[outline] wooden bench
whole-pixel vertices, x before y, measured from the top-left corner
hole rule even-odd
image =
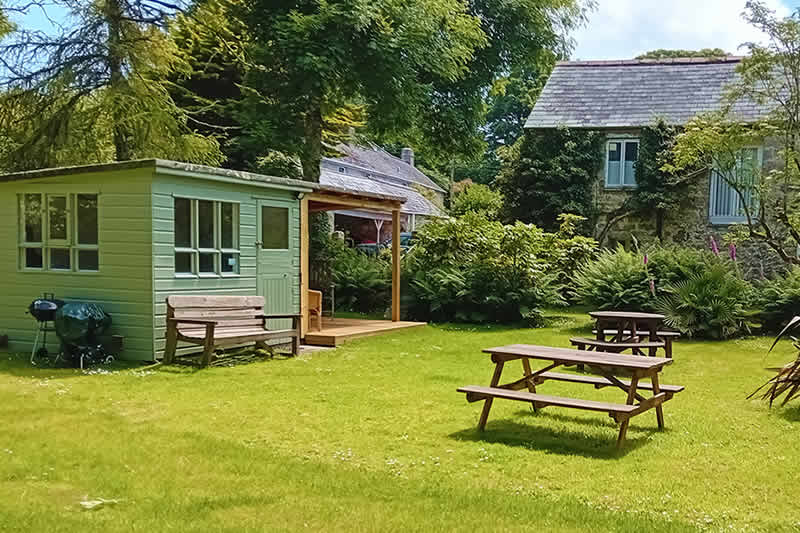
[[[586,350],[590,351],[594,350],[600,352],[620,353],[626,350],[630,350],[637,355],[644,355],[643,350],[648,350],[650,356],[654,356],[656,349],[665,347],[664,341],[650,342],[616,342],[577,337],[570,338],[570,343],[575,346],[579,350]]]
[[[640,405],[629,405],[547,395],[516,390],[471,385],[457,389],[458,392],[466,393],[467,401],[474,402],[493,398],[497,398],[522,401],[532,403],[537,410],[549,406],[555,406],[579,409],[598,412],[607,412],[615,421],[620,422],[632,416],[640,411]],[[665,392],[648,399],[647,408],[663,402],[666,398]]]
[[[664,347],[665,353],[667,358],[672,358],[673,351],[672,350],[673,341],[677,339],[681,336],[681,332],[671,331],[657,331],[656,334],[659,340],[663,341],[665,345]],[[604,329],[603,331],[604,335],[608,335],[614,337],[618,336],[619,331],[615,329]],[[636,337],[649,337],[650,333],[648,331],[640,330],[636,332]],[[631,336],[631,330],[624,330],[623,335]],[[591,332],[596,335],[597,331],[596,329]]]
[[[605,387],[616,385],[604,377],[596,376],[550,372],[545,372],[536,376],[535,383],[537,385],[542,383],[547,380],[551,380],[594,385],[598,389]],[[660,384],[660,391],[668,393],[670,396],[684,390],[684,386]],[[652,383],[640,382],[637,388],[652,391]],[[630,386],[630,380],[619,379],[619,382],[626,386]]]
[[[232,346],[253,343],[258,347],[266,347],[265,341],[276,339],[292,339],[292,354],[297,355],[299,351],[300,329],[300,314],[264,314],[264,298],[260,296],[193,296],[173,295],[166,298],[167,310],[167,318],[166,343],[163,362],[168,364],[174,361],[178,341],[183,341],[191,344],[203,346],[201,365],[206,367],[210,362],[215,347]],[[265,321],[273,319],[292,319],[291,329],[268,329]]]

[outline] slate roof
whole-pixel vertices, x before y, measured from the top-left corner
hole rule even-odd
[[[442,193],[446,192],[418,169],[399,158],[389,153],[379,146],[372,144],[364,146],[349,144],[339,144],[335,149],[344,155],[329,160],[346,163],[379,172],[396,178],[407,183],[415,183]]]
[[[406,198],[401,211],[407,213],[436,216],[445,216],[441,210],[413,188],[389,184],[372,178],[358,177],[333,171],[323,168],[320,175],[320,185],[324,188],[333,188],[340,190],[384,196],[399,197]]]
[[[696,58],[652,60],[595,61],[558,62],[537,101],[526,123],[525,128],[551,128],[561,126],[577,128],[609,128],[640,127],[652,124],[655,118],[662,118],[670,124],[681,125],[699,113],[718,110],[726,87],[737,78],[736,67],[741,61],[741,57]],[[767,110],[751,102],[736,104],[732,111],[740,120],[753,121],[765,115]]]

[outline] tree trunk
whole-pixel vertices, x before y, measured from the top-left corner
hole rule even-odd
[[[663,209],[658,209],[656,212],[656,235],[660,242],[663,242],[663,232],[665,213]]]
[[[123,161],[132,159],[132,153],[127,132],[124,123],[124,112],[120,107],[119,93],[124,91],[125,81],[123,72],[124,52],[122,48],[122,11],[118,0],[106,0],[105,9],[105,15],[108,26],[108,53],[107,60],[110,76],[110,90],[112,94],[112,114],[113,142],[115,149],[115,160]]]
[[[309,105],[304,118],[304,141],[303,150],[301,156],[301,161],[304,179],[313,182],[319,182],[320,178],[320,167],[322,156],[322,139],[323,123],[321,107],[319,100],[314,98]]]

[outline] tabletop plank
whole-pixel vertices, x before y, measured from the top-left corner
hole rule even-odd
[[[505,346],[490,348],[483,350],[484,353],[515,356],[541,360],[558,361],[569,364],[583,364],[591,366],[624,368],[633,369],[650,369],[659,368],[672,363],[672,359],[656,357],[646,357],[616,354],[605,352],[591,352],[566,348],[521,344],[513,344]]]
[[[593,311],[588,314],[595,319],[637,319],[664,320],[665,316],[661,314],[637,312],[619,311]]]

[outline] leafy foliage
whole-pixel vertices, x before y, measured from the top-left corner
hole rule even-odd
[[[656,309],[665,315],[665,323],[670,327],[677,329],[687,336],[720,339],[736,336],[749,331],[748,319],[752,316],[747,309],[752,297],[752,288],[749,283],[739,277],[731,263],[719,261],[709,265],[701,271],[689,275],[686,279],[669,284],[663,290],[667,293],[658,298]]]
[[[111,159],[122,160],[145,157],[162,157],[211,164],[219,163],[222,157],[215,139],[197,134],[187,126],[187,114],[171,99],[166,81],[170,74],[184,68],[176,49],[163,30],[166,21],[182,3],[170,4],[153,0],[103,0],[87,6],[70,0],[55,0],[47,5],[56,5],[68,11],[67,24],[59,27],[59,34],[52,35],[39,31],[19,29],[0,49],[6,67],[0,77],[0,86],[7,91],[0,96],[0,128],[9,139],[9,147],[0,166],[9,169],[27,169],[45,166],[65,158],[65,150],[82,148],[84,142],[75,138],[87,133],[94,138],[86,144],[87,151],[74,154],[72,163],[109,161],[107,146],[113,146]],[[33,1],[19,8],[23,11],[42,8]]]
[[[408,311],[413,317],[426,320],[477,322],[513,322],[524,320],[533,325],[540,323],[542,306],[559,304],[563,302],[559,294],[556,277],[546,258],[548,241],[545,233],[537,227],[520,223],[505,225],[474,213],[469,213],[463,217],[429,222],[419,233],[418,240],[406,257],[407,275],[413,300]]]
[[[606,249],[601,251],[596,260],[586,263],[576,272],[574,290],[578,301],[601,310],[623,310],[634,311],[651,310],[654,302],[649,289],[648,274],[641,255],[627,250],[621,244],[614,250]]]
[[[480,184],[468,184],[455,193],[451,202],[450,213],[453,216],[461,216],[469,212],[483,214],[488,220],[498,220],[503,204],[503,196],[498,192],[491,189],[486,185]]]
[[[671,49],[658,49],[649,51],[636,57],[636,59],[658,59],[681,58],[716,58],[731,55],[719,48],[704,48],[699,50]]]
[[[800,309],[800,267],[795,267],[784,277],[779,277],[773,280],[763,282],[758,288],[758,309],[760,309],[759,317],[765,331],[777,332],[795,316]]]
[[[529,131],[511,148],[503,152],[503,168],[496,181],[497,188],[505,198],[504,214],[509,219],[534,223],[550,231],[554,231],[558,228],[557,218],[560,213],[567,212],[590,218],[593,214],[592,188],[602,163],[602,144],[604,136],[597,132],[561,128],[547,131]]]
[[[364,313],[385,309],[390,301],[391,285],[391,257],[387,254],[380,254],[376,257],[364,254],[354,249],[346,247],[341,241],[336,241],[340,244],[333,263],[332,278],[335,286],[337,307]]]
[[[781,406],[800,396],[800,355],[799,353],[797,359],[779,369],[777,375],[771,379],[765,384],[748,396],[748,399],[752,397],[765,387],[767,387],[766,391],[762,396],[762,400],[769,400],[770,408],[777,398],[784,396]],[[794,316],[787,324],[775,340],[769,351],[771,351],[782,337],[791,331],[797,328],[800,323],[800,316]],[[795,337],[791,337],[794,346],[800,353],[800,342]]]

